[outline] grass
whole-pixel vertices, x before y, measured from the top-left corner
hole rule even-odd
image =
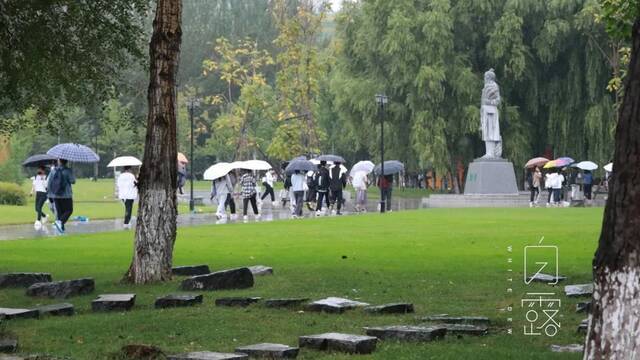
[[[152,303],[156,297],[177,291],[180,279],[166,283],[142,286],[123,285],[118,282],[131,260],[132,237],[130,232],[69,236],[46,239],[0,242],[0,271],[50,271],[56,280],[90,276],[96,278],[95,294],[67,299],[76,305],[79,315],[69,318],[54,317],[37,320],[11,320],[6,329],[17,335],[25,352],[42,352],[79,359],[103,359],[128,343],[156,344],[171,353],[198,350],[231,351],[237,346],[261,342],[296,344],[299,335],[336,331],[360,334],[366,325],[414,324],[417,315],[444,313],[455,315],[483,315],[491,318],[494,326],[490,335],[483,337],[447,337],[444,341],[422,344],[382,342],[374,354],[357,358],[365,359],[579,359],[579,355],[550,353],[548,345],[582,342],[575,328],[585,314],[575,314],[575,305],[579,300],[565,298],[561,288],[540,284],[526,286],[522,281],[523,246],[537,244],[542,235],[546,245],[558,245],[560,273],[569,277],[569,283],[590,282],[590,266],[601,224],[602,210],[596,208],[542,209],[437,209],[306,220],[180,228],[173,261],[177,265],[208,263],[213,270],[256,264],[274,266],[275,276],[257,278],[254,289],[206,292],[204,304],[191,308],[155,310]],[[369,316],[358,310],[336,315],[265,309],[258,304],[245,309],[214,307],[213,300],[219,296],[241,296],[322,298],[328,296],[341,296],[377,304],[400,301],[414,302],[416,315]],[[520,303],[527,291],[553,291],[562,300],[560,332],[554,337],[521,335],[525,319]],[[136,307],[129,313],[94,314],[90,312],[90,302],[98,293],[137,293]],[[26,298],[23,289],[0,290],[0,307],[29,307],[60,301]],[[348,359],[346,355],[303,350],[299,359]],[[510,304],[515,308],[512,315],[504,311]],[[510,282],[508,268],[512,268],[514,281]],[[513,336],[506,333],[508,327],[513,327]]]

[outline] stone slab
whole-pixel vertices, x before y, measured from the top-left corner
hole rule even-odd
[[[588,319],[583,319],[580,323],[577,328],[577,331],[581,333],[585,333],[587,332],[589,323],[588,324]]]
[[[427,342],[444,338],[448,330],[443,326],[436,325],[432,326],[418,326],[396,325],[394,326],[370,327],[364,328],[367,335],[376,337],[382,340],[393,340],[410,341]]]
[[[264,301],[265,307],[276,308],[293,308],[302,306],[310,300],[307,298],[284,298],[282,299],[268,299]]]
[[[591,296],[593,292],[593,285],[594,284],[590,283],[588,284],[584,284],[568,285],[564,287],[564,289],[566,296],[571,297],[587,296]]]
[[[167,356],[167,360],[244,360],[249,359],[249,356],[245,354],[225,353],[204,351],[203,351],[198,352],[193,352],[184,354],[172,355]]]
[[[51,282],[52,278],[51,274],[47,273],[41,273],[27,272],[21,273],[15,272],[13,273],[6,273],[0,274],[0,288],[15,287],[28,287],[36,283],[47,282]]]
[[[193,306],[197,304],[201,304],[203,301],[203,295],[185,294],[172,294],[157,298],[155,302],[155,308],[165,308],[180,307]]]
[[[74,305],[69,303],[62,303],[60,304],[56,304],[41,306],[36,308],[41,316],[47,315],[56,316],[71,316],[75,314]]]
[[[262,265],[254,265],[256,266],[252,266],[248,267],[251,272],[254,276],[259,276],[272,275],[274,274],[273,269],[274,268]]]
[[[210,290],[243,289],[253,287],[254,283],[253,275],[249,269],[245,267],[219,271],[204,275],[195,276],[184,280],[181,285],[181,289],[187,291]]]
[[[30,309],[8,308],[0,308],[0,318],[8,320],[12,319],[25,318],[38,318],[40,313],[36,310]]]
[[[158,347],[150,345],[142,344],[129,344],[123,346],[120,350],[120,354],[124,359],[137,360],[144,360],[165,359],[164,352]]]
[[[354,309],[358,307],[364,307],[370,305],[367,303],[361,302],[343,298],[333,297],[329,297],[327,298],[315,301],[307,305],[306,308],[309,311],[314,311],[332,313],[342,313],[347,310]]]
[[[299,337],[299,346],[318,350],[344,352],[354,354],[370,354],[375,350],[378,339],[375,337],[349,334],[335,333],[325,333],[316,335],[302,336]]]
[[[246,307],[252,304],[256,303],[262,299],[259,297],[227,297],[223,298],[219,298],[215,300],[215,306],[235,306]]]
[[[104,294],[97,296],[99,297],[91,302],[92,310],[96,312],[117,311],[127,311],[131,309],[135,304],[136,294]]]
[[[480,336],[488,334],[488,327],[485,325],[458,324],[457,324],[439,324],[447,329],[447,334],[468,335]]]
[[[409,303],[391,303],[389,304],[384,304],[382,305],[365,307],[364,311],[370,314],[399,314],[414,313],[414,308],[413,304]]]
[[[558,275],[559,276],[548,274],[543,273],[539,273],[532,276],[528,277],[527,276],[527,281],[540,282],[551,284],[554,284],[563,281],[567,279],[567,277]]]
[[[208,274],[211,272],[208,265],[201,264],[203,265],[178,266],[172,268],[172,274],[178,276],[194,276]]]
[[[60,298],[68,298],[74,296],[89,294],[95,290],[95,281],[91,278],[83,278],[81,279],[53,282],[37,283],[32,285],[27,289],[26,294],[29,296],[37,297]]]
[[[451,316],[444,314],[440,315],[434,315],[421,318],[422,321],[429,322],[435,322],[447,324],[460,324],[479,325],[490,326],[490,319],[486,317],[474,316]]]
[[[589,302],[580,302],[576,304],[576,312],[579,313],[583,312],[590,313],[591,311],[591,301],[587,301]]]
[[[292,359],[297,357],[299,352],[299,348],[281,344],[267,343],[261,343],[259,344],[250,345],[235,348],[235,352],[247,354],[252,358],[283,359]]]
[[[553,352],[558,352],[577,353],[582,353],[584,350],[584,345],[582,344],[557,345],[556,345],[552,344],[549,349]]]
[[[18,339],[0,338],[0,353],[13,353],[17,351],[18,345]]]
[[[518,195],[519,193],[513,164],[505,159],[475,159],[469,166],[466,179],[464,193],[466,195],[496,195],[501,194]]]

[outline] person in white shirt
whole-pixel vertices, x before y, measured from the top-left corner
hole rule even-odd
[[[272,169],[266,172],[262,179],[262,184],[264,185],[265,189],[265,190],[261,197],[261,200],[263,200],[268,196],[266,195],[270,195],[271,201],[274,207],[278,204],[275,200],[274,188],[273,187],[276,179],[275,175],[275,171]]]
[[[47,178],[44,166],[39,166],[37,173],[32,179],[32,188],[30,194],[31,195],[35,194],[35,208],[37,219],[34,224],[34,227],[37,229],[41,228],[42,224],[47,221],[47,215],[43,213],[42,208],[44,204],[47,200]]]
[[[553,195],[553,185],[556,174],[550,172],[544,175],[544,185],[548,192],[548,197],[546,205],[547,207],[551,206],[552,197]]]
[[[565,180],[564,174],[563,176],[559,168],[553,178],[552,190],[553,188],[553,202],[557,207],[560,203],[561,199],[561,194],[563,183]]]
[[[290,190],[293,194],[295,198],[295,206],[292,216],[293,214],[293,218],[302,217],[302,213],[305,187],[306,183],[306,175],[299,171],[295,171],[291,178],[291,186]]]
[[[124,228],[130,228],[130,222],[132,214],[133,203],[137,198],[138,193],[137,188],[137,180],[134,174],[132,174],[130,166],[125,166],[123,172],[119,175],[117,180],[118,196],[121,201],[123,201],[125,207]]]
[[[367,195],[368,179],[366,171],[358,171],[353,175],[352,180],[352,184],[356,192],[356,211],[361,212],[366,211]]]
[[[228,198],[233,191],[233,186],[229,174],[214,180],[212,184],[216,199],[218,204],[216,213],[216,217],[218,220],[226,218],[225,207]],[[235,211],[235,208],[232,208],[232,215]]]

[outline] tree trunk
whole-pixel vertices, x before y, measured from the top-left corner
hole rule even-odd
[[[135,237],[134,255],[129,269],[123,280],[138,284],[171,279],[172,255],[176,234],[177,200],[176,196],[177,182],[176,98],[176,81],[181,39],[181,0],[158,0],[153,27],[153,34],[149,45],[150,63],[150,80],[148,90],[148,106],[147,129],[144,154],[138,187],[139,191],[139,206]]]
[[[610,187],[599,244],[593,262],[594,288],[592,312],[584,355],[584,359],[640,359],[640,268],[640,239],[637,234],[640,230],[640,18],[634,23],[631,59],[626,81],[623,101],[619,111],[619,120],[616,131],[613,183]]]

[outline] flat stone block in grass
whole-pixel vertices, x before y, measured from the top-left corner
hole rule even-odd
[[[401,314],[412,313],[414,312],[414,308],[413,304],[407,303],[393,303],[387,304],[382,305],[365,307],[364,311],[370,314]]]
[[[268,299],[264,301],[265,307],[274,308],[292,308],[299,307],[303,305],[310,300],[307,298],[287,298],[283,299]]]
[[[569,285],[565,286],[564,289],[566,296],[571,297],[587,296],[591,296],[593,292],[593,285],[594,284],[590,283],[589,284],[585,284]]]
[[[39,312],[40,316],[48,315],[57,316],[71,316],[75,314],[75,310],[73,305],[69,303],[62,303],[60,304],[56,304],[41,306],[36,308]]]
[[[538,273],[533,276],[527,277],[527,281],[541,282],[546,283],[555,283],[563,281],[567,279],[567,277],[563,276],[549,275],[551,274]]]
[[[0,274],[0,288],[15,287],[28,287],[36,283],[51,282],[52,278],[51,274],[47,273],[6,273]]]
[[[92,301],[92,310],[96,312],[117,311],[128,311],[134,306],[135,302],[136,294],[102,294],[96,299]]]
[[[588,319],[585,319],[581,321],[577,328],[577,331],[581,333],[586,333],[588,329]]]
[[[172,268],[172,274],[179,276],[194,276],[207,274],[211,272],[208,265],[194,265],[192,266],[178,266]]]
[[[489,318],[485,317],[473,316],[460,316],[436,315],[424,317],[420,320],[427,322],[434,322],[448,324],[461,324],[478,325],[482,325],[489,326],[490,322]]]
[[[458,324],[441,324],[438,326],[442,326],[447,329],[447,334],[466,335],[480,336],[488,334],[488,327],[485,325]]]
[[[584,350],[584,345],[582,344],[557,345],[556,345],[551,344],[550,349],[553,352],[559,352],[578,353],[582,353]]]
[[[587,312],[585,313],[590,313],[591,311],[591,301],[586,301],[588,302],[580,302],[576,304],[576,313]]]
[[[262,265],[254,265],[256,266],[252,266],[248,267],[251,272],[254,276],[259,276],[272,275],[274,274],[273,269],[274,268]]]
[[[155,302],[155,308],[165,308],[180,307],[191,306],[203,303],[203,295],[183,294],[171,294],[166,296],[157,298]]]
[[[0,318],[8,320],[12,319],[25,318],[38,318],[39,314],[38,310],[23,309],[15,308],[0,308]]]
[[[181,284],[181,289],[187,291],[210,290],[243,289],[253,287],[254,283],[254,279],[250,270],[245,267],[219,271],[204,275],[194,276],[184,280]]]
[[[215,300],[215,306],[235,306],[246,307],[261,300],[261,297],[226,297],[224,298],[219,298]]]
[[[121,354],[124,359],[133,359],[142,360],[146,359],[150,360],[157,359],[164,359],[165,357],[164,352],[159,348],[155,346],[142,344],[130,344],[122,347],[120,351]]]
[[[304,336],[299,336],[299,346],[318,350],[343,352],[355,354],[367,354],[371,353],[375,350],[378,339],[376,337],[337,333],[325,333],[316,335]]]
[[[289,359],[296,358],[299,352],[299,348],[281,344],[265,343],[261,343],[259,344],[251,345],[239,347],[234,350],[238,353],[243,353],[248,355],[252,358],[281,359]]]
[[[13,353],[17,351],[18,345],[18,340],[16,339],[0,338],[0,353]]]
[[[172,355],[167,356],[167,360],[244,360],[249,359],[248,355],[244,354],[226,353],[213,352],[205,351],[199,352],[193,352],[184,354]]]
[[[444,338],[448,330],[443,326],[438,325],[430,326],[418,326],[396,325],[398,326],[366,327],[365,328],[366,334],[370,336],[374,336],[382,340],[393,340],[410,341],[427,342]]]
[[[314,311],[332,313],[342,313],[347,310],[370,305],[367,303],[355,301],[349,299],[333,297],[329,297],[327,298],[315,301],[307,305],[306,308],[309,311]]]
[[[26,294],[29,296],[38,297],[61,298],[68,298],[74,296],[89,294],[95,290],[95,281],[91,278],[83,278],[81,279],[53,282],[37,283],[32,285],[27,289]]]

